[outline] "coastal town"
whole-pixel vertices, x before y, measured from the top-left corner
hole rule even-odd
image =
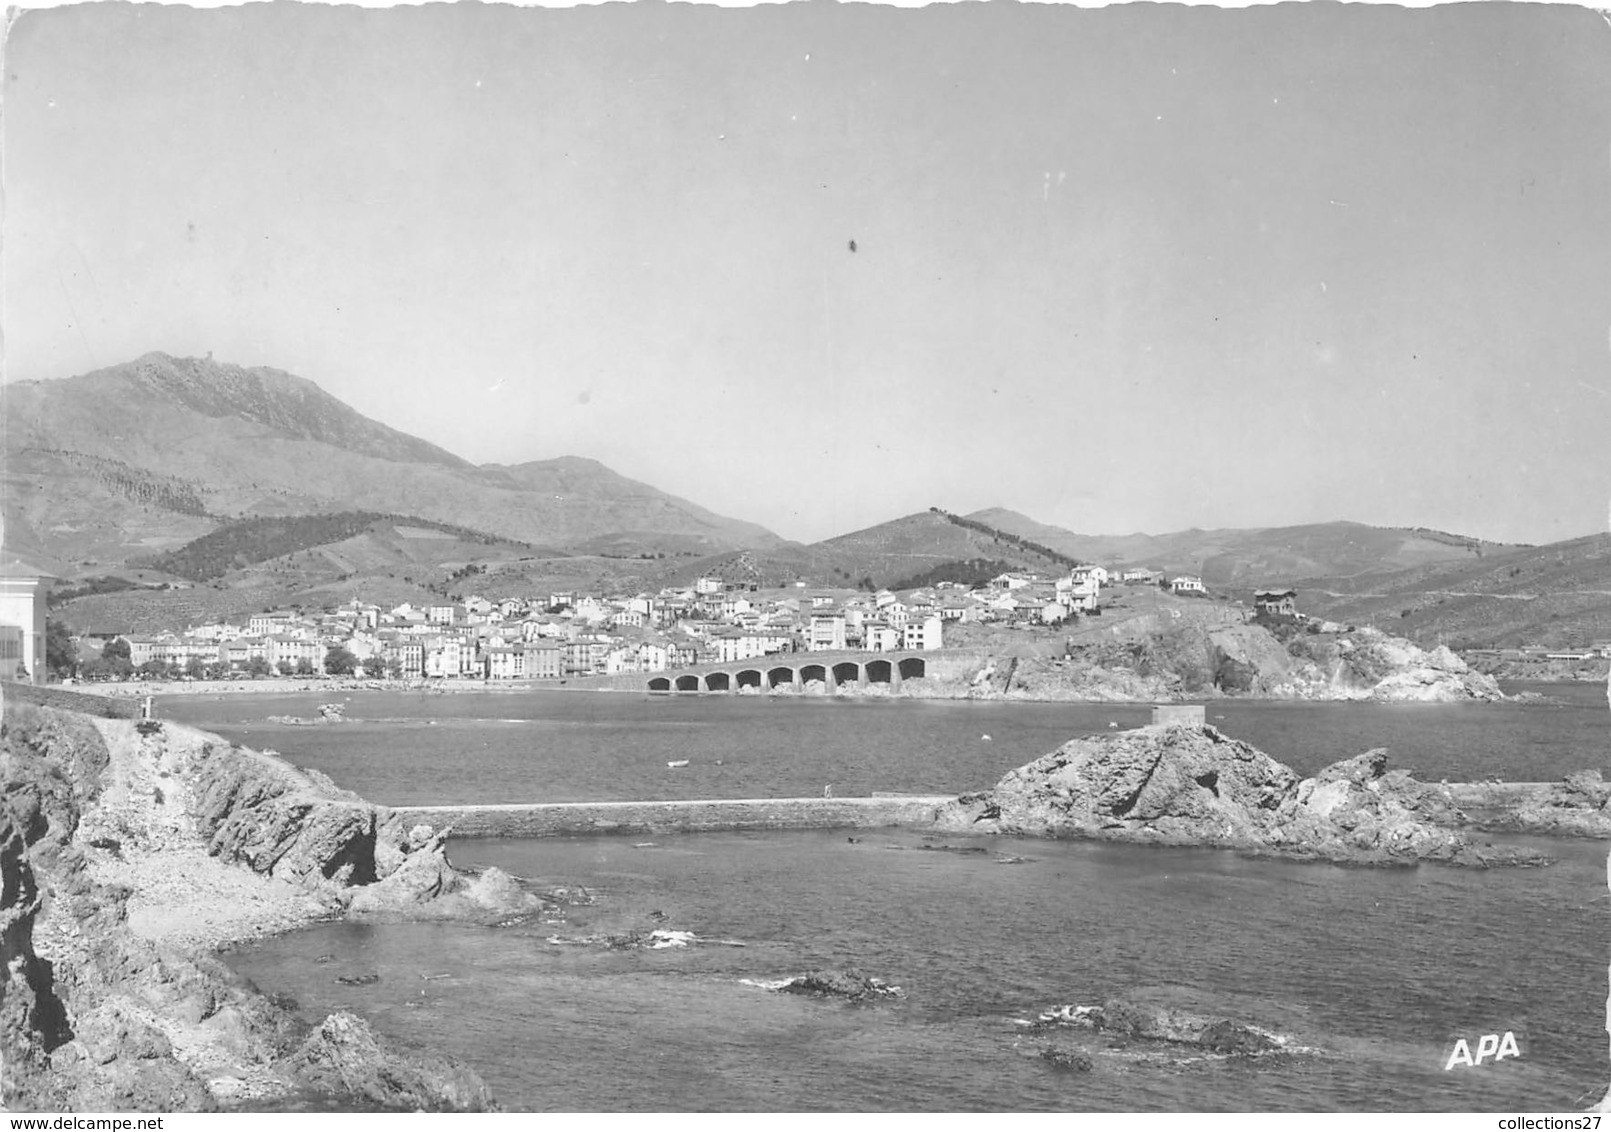
[[[272,608],[206,623],[140,633],[112,623],[81,626],[51,603],[51,576],[19,560],[0,563],[0,680],[30,682],[227,681],[331,677],[419,682],[562,683],[585,678],[658,673],[803,653],[909,654],[961,648],[1001,656],[1076,655],[1106,639],[1150,639],[1170,621],[1149,625],[1151,613],[1178,621],[1190,605],[1192,621],[1222,628],[1252,621],[1335,634],[1350,628],[1303,612],[1294,588],[1264,588],[1236,595],[1207,587],[1197,575],[1083,565],[1054,576],[1029,570],[1004,572],[978,584],[944,581],[912,589],[772,588],[711,575],[652,593],[553,592],[510,597],[475,595],[384,607],[357,596],[333,606]],[[1578,647],[1466,648],[1463,657],[1480,671],[1594,676],[1611,656],[1611,640]],[[665,680],[650,680],[650,690],[672,688]],[[676,689],[703,687],[678,679]]]
[[[330,675],[411,679],[560,680],[584,676],[647,673],[796,652],[927,652],[942,649],[961,626],[982,625],[1021,630],[1061,626],[1099,611],[1104,585],[1163,586],[1176,593],[1205,594],[1201,579],[1136,569],[1118,575],[1096,565],[1051,578],[1032,572],[1006,572],[977,587],[945,582],[914,590],[869,592],[798,587],[763,591],[757,585],[701,576],[692,586],[634,595],[563,592],[498,599],[472,594],[459,601],[382,607],[356,598],[332,608],[266,610],[246,617],[147,635],[94,626],[71,637],[79,678],[91,680],[128,678],[185,679]],[[0,630],[16,638],[5,659],[15,673],[47,672],[30,647],[44,630],[18,626]],[[48,577],[13,566],[11,584],[46,588]],[[23,601],[8,619],[20,622],[36,603]]]

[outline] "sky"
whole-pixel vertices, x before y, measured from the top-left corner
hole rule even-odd
[[[97,3],[20,14],[4,52],[4,380],[65,378],[157,351],[296,372],[370,416],[480,463],[585,456],[713,510],[810,542],[934,506],[961,513],[998,505],[1086,534],[1266,526],[1344,519],[1538,543],[1605,530],[1611,477],[1611,24],[1587,8],[1501,3],[1414,9],[1318,3],[1239,9],[991,3],[908,8],[802,2],[743,9],[649,2],[560,9],[465,5],[364,9],[280,2],[219,9]]]

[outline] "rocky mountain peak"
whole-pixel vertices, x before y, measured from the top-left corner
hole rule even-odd
[[[316,441],[370,456],[467,468],[467,462],[438,447],[367,418],[305,378],[266,367],[247,368],[206,358],[176,358],[158,351],[142,355],[126,367],[126,376],[150,396],[174,401],[202,415],[216,418],[235,417],[253,421],[295,438]]]

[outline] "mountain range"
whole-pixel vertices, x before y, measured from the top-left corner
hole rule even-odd
[[[177,545],[237,518],[349,511],[385,512],[443,521],[524,542],[572,547],[603,539],[620,553],[702,553],[742,546],[772,546],[783,540],[757,524],[730,519],[617,474],[595,461],[571,457],[513,465],[474,465],[434,445],[367,418],[305,379],[287,373],[153,353],[126,364],[67,379],[6,384],[0,391],[5,431],[4,509],[9,550],[71,572],[119,565],[130,556]]]
[[[1603,536],[1537,548],[1500,545],[1446,532],[1337,522],[1285,527],[1103,536],[1081,534],[999,507],[957,516],[938,507],[808,545],[786,541],[757,523],[725,517],[575,455],[513,465],[478,465],[359,413],[306,379],[277,370],[156,354],[72,378],[0,385],[5,461],[0,486],[6,550],[72,581],[109,576],[182,588],[171,599],[197,616],[355,592],[403,597],[458,588],[518,592],[584,587],[655,588],[709,574],[766,585],[891,586],[1025,568],[1057,573],[1079,561],[1195,573],[1221,591],[1297,585],[1303,607],[1338,618],[1397,620],[1395,631],[1485,643],[1611,635],[1611,546]],[[118,617],[117,594],[79,599]]]

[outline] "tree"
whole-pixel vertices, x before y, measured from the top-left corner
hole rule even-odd
[[[154,658],[139,666],[138,671],[142,676],[151,679],[166,679],[169,673],[169,666],[168,661]]]
[[[290,659],[283,659],[278,662],[277,667],[279,672],[282,676],[289,677],[295,672],[296,667]]]
[[[343,646],[334,646],[328,650],[325,658],[324,667],[327,674],[341,676],[351,676],[357,668],[358,662],[357,657]]]
[[[187,662],[185,668],[185,675],[192,679],[203,679],[207,673],[207,663],[197,656],[191,656]]]
[[[311,676],[316,674],[314,666],[308,658],[304,657],[298,660],[295,667],[295,674],[299,676]]]
[[[206,675],[209,680],[228,680],[233,674],[231,665],[227,661],[219,660],[207,666]]]
[[[102,652],[102,657],[109,661],[120,659],[127,661],[131,661],[131,648],[129,642],[124,637],[118,637],[106,645]]]
[[[79,661],[78,649],[65,622],[47,618],[46,637],[46,665],[48,670],[58,678],[70,677],[77,673]]]
[[[251,657],[246,666],[246,671],[249,676],[255,679],[269,675],[271,671],[270,665],[264,657]]]

